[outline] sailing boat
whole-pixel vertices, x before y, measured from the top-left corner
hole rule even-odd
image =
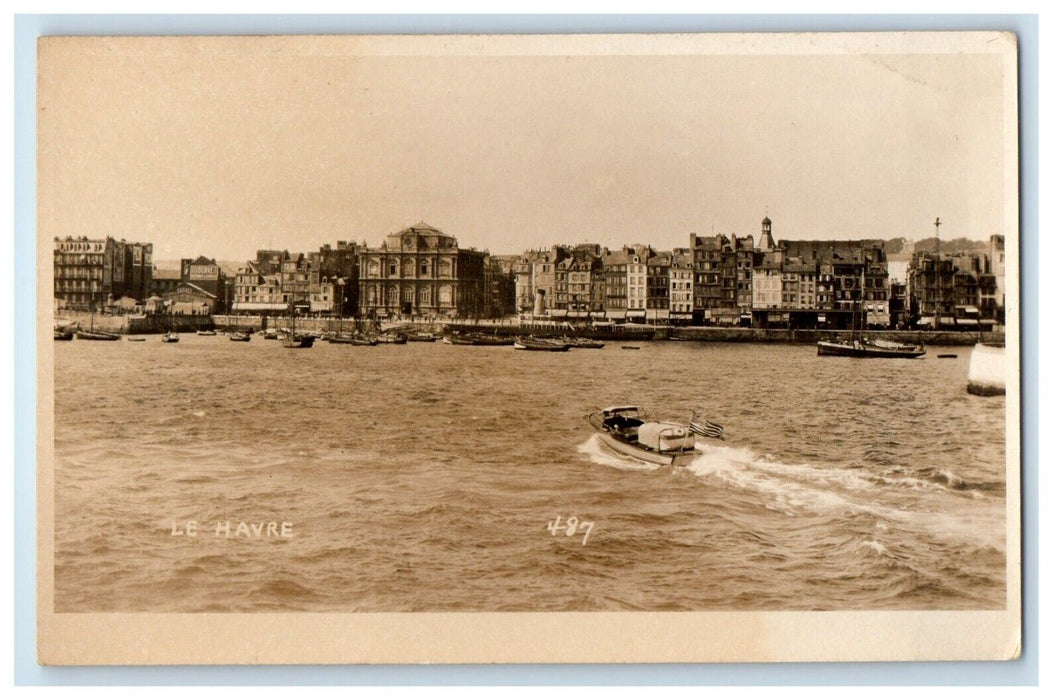
[[[846,340],[817,341],[817,354],[821,356],[835,356],[869,358],[901,358],[914,359],[924,356],[926,351],[922,345],[906,344],[880,340],[870,340],[859,336],[864,316],[864,291],[865,283],[864,268],[862,268],[857,312],[852,317],[850,337]]]
[[[295,323],[294,304],[292,300],[289,307],[290,311],[290,327],[286,333],[282,337],[282,347],[295,349],[300,348],[311,348],[315,340],[315,336],[307,333],[298,333],[295,329]]]
[[[113,333],[101,331],[94,331],[94,309],[90,316],[90,329],[86,331],[78,329],[76,335],[79,340],[114,341],[120,340],[120,335]]]

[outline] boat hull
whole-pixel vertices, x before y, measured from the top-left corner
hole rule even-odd
[[[105,341],[116,341],[120,339],[120,335],[99,332],[85,331],[76,332],[77,340]]]
[[[916,359],[924,356],[927,352],[922,348],[911,349],[897,348],[889,348],[867,345],[856,345],[825,341],[819,341],[817,345],[817,355],[822,356],[835,356],[865,358],[893,358]]]
[[[676,453],[667,453],[644,449],[618,439],[606,432],[597,432],[601,442],[610,450],[620,455],[636,459],[645,462],[662,466],[686,466],[701,452],[688,450]]]

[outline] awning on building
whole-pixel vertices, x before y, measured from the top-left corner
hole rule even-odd
[[[610,310],[606,312],[606,317],[610,319],[622,319],[626,318],[626,314],[624,310]]]
[[[978,319],[961,318],[956,320],[958,325],[978,325],[982,322]]]
[[[639,311],[631,310],[626,312],[625,317],[632,319],[642,319],[646,318],[646,311]]]
[[[553,318],[566,318],[568,315],[568,311],[565,309],[550,309],[548,315]]]
[[[975,306],[964,306],[963,309],[966,314],[974,314],[979,315],[979,309]]]

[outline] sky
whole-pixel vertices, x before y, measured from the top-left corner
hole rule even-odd
[[[941,237],[982,239],[1004,231],[1003,64],[999,53],[911,52],[860,54],[806,51],[772,56],[741,52],[667,55],[529,55],[526,51],[476,53],[464,43],[454,51],[364,51],[363,45],[253,39],[95,39],[54,40],[40,45],[38,116],[39,223],[42,237],[109,236],[154,243],[155,260],[205,255],[221,260],[244,260],[265,247],[309,251],[341,239],[379,244],[387,234],[423,221],[457,237],[460,245],[505,254],[562,243],[596,242],[613,247],[638,241],[665,249],[688,244],[689,232],[756,234],[767,212],[776,238],[877,238],[933,236],[936,216],[943,222]]]

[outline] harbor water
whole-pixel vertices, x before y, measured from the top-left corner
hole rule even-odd
[[[179,342],[55,342],[55,611],[64,612],[143,611],[508,611],[990,609],[1004,608],[1006,552],[1019,545],[1005,539],[1004,397],[976,397],[966,393],[971,348],[945,349],[958,357],[940,360],[934,347],[922,361],[818,358],[812,346],[659,342],[556,353],[526,353],[507,348],[412,343],[402,346],[355,347],[318,342],[311,350],[292,350],[257,336],[249,344],[184,334]],[[612,454],[594,436],[584,416],[596,407],[624,403],[644,404],[658,416],[686,420],[691,409],[724,426],[729,440],[700,442],[702,453],[687,468],[652,467]]]

